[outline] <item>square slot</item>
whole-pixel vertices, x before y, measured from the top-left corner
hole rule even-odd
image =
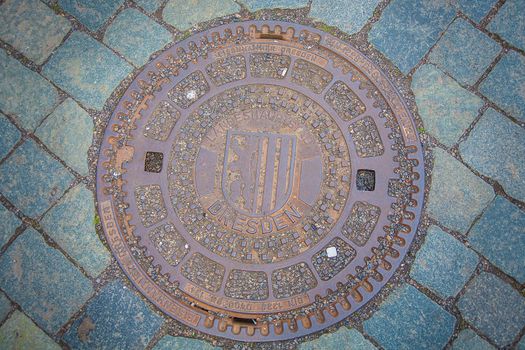
[[[362,191],[374,191],[375,189],[375,171],[373,170],[364,169],[360,169],[357,171],[357,175],[356,182],[357,190]]]
[[[163,159],[163,153],[159,152],[146,152],[145,160],[144,169],[147,172],[155,173],[159,173],[162,171]]]

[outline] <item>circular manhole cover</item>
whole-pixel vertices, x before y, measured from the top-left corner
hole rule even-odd
[[[293,24],[270,22],[246,22],[227,25],[194,36],[172,47],[144,68],[121,99],[107,127],[97,168],[97,199],[107,240],[121,266],[139,290],[165,313],[185,324],[206,333],[237,340],[266,341],[293,338],[320,330],[352,314],[373,297],[389,279],[405,255],[417,229],[423,201],[423,163],[421,147],[412,117],[400,94],[380,68],[353,47],[323,32]]]

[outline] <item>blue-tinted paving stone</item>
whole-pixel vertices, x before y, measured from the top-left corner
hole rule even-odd
[[[436,148],[434,152],[435,161],[433,171],[431,187],[427,209],[428,213],[448,228],[464,233],[466,233],[472,222],[475,219],[494,197],[494,192],[491,186],[478,177],[457,160],[443,150]]]
[[[21,126],[32,131],[39,124],[43,117],[50,113],[54,107],[58,102],[58,94],[55,88],[38,74],[25,67],[14,58],[7,55],[6,51],[0,48],[0,109],[5,113],[14,116]]]
[[[373,350],[377,348],[366,339],[365,339],[361,333],[354,329],[349,329],[343,326],[338,330],[336,332],[323,335],[317,339],[302,344],[299,348],[301,350],[313,350],[336,349],[347,349],[350,345],[352,350]]]
[[[454,330],[455,318],[426,296],[410,285],[404,285],[392,293],[381,305],[379,309],[371,318],[364,322],[364,331],[374,338],[386,349],[442,349],[448,341]]]
[[[492,6],[496,4],[497,0],[458,0],[457,5],[458,9],[468,16],[468,17],[477,22],[480,22],[488,13],[491,10]]]
[[[92,276],[94,277],[101,273],[107,266],[111,259],[109,253],[96,234],[93,222],[95,214],[93,196],[91,192],[82,185],[78,185],[66,194],[64,198],[46,214],[41,223],[45,231],[72,257]]]
[[[248,8],[248,9],[252,11],[256,11],[261,9],[272,8],[297,8],[306,7],[308,4],[308,0],[241,0]]]
[[[14,47],[37,64],[42,64],[51,53],[60,43],[71,27],[68,20],[55,14],[50,8],[43,3],[37,0],[7,0],[0,8],[0,38]]]
[[[237,12],[241,9],[234,1],[230,0],[219,1],[211,0],[196,0],[189,6],[187,0],[170,0],[165,7],[162,14],[164,20],[178,29],[183,31],[201,22],[207,21],[215,18],[229,15]]]
[[[489,24],[487,28],[490,31],[497,33],[512,44],[522,49],[525,49],[525,2],[522,0],[508,0],[499,10],[496,16]]]
[[[425,243],[418,252],[410,274],[415,280],[429,288],[435,292],[443,298],[452,297],[457,294],[468,280],[476,268],[478,261],[477,255],[472,251],[467,248],[460,242],[436,226],[431,226],[425,238]]]
[[[480,91],[491,100],[514,117],[525,122],[525,93],[523,92],[525,84],[525,58],[516,52],[511,51],[500,60],[480,86]]]
[[[314,0],[311,6],[309,16],[320,20],[332,26],[335,26],[348,33],[354,33],[359,31],[373,14],[375,8],[379,2],[379,0],[346,1],[342,0],[328,2],[321,0]]]
[[[22,223],[15,215],[2,205],[0,205],[0,247],[6,244],[10,238],[14,233],[15,229]]]
[[[165,28],[137,10],[133,9],[127,9],[120,13],[115,20],[107,30],[104,38],[104,42],[125,56],[125,57],[138,66],[145,64],[152,53],[161,49],[172,40],[172,36]]]
[[[430,56],[430,60],[435,63],[443,70],[449,73],[461,83],[472,85],[478,80],[498,54],[501,49],[500,45],[466,21],[462,19],[456,19],[448,28],[437,44],[432,50]]]
[[[84,314],[75,322],[64,336],[64,340],[74,349],[112,349],[116,348],[123,349],[143,349],[162,325],[162,318],[154,313],[142,300],[119,281],[114,281],[108,285],[94,298],[89,303]]]
[[[152,350],[162,350],[185,349],[214,350],[219,350],[220,348],[212,346],[211,344],[207,342],[202,340],[186,338],[182,337],[175,337],[167,335],[162,338],[155,346]]]
[[[124,78],[131,72],[132,68],[129,64],[115,55],[112,51],[84,33],[74,32],[58,50],[44,67],[43,73],[63,89],[71,94],[84,104],[92,108],[101,109],[109,96]]]
[[[11,303],[7,297],[6,298],[5,294],[0,292],[0,322],[2,322],[5,318],[11,309]]]
[[[146,11],[150,13],[152,13],[156,11],[160,6],[163,2],[163,0],[135,0],[133,1]]]
[[[418,107],[419,113],[423,120],[426,130],[443,144],[449,147],[453,145],[470,125],[477,116],[483,104],[482,99],[466,90],[462,88],[459,84],[432,65],[423,65],[415,72],[412,82],[412,89],[414,93]]]
[[[17,128],[2,114],[0,112],[0,129],[2,132],[2,137],[0,140],[0,159],[4,158],[12,148],[16,142],[20,139],[21,134]]]
[[[5,349],[20,349],[43,350],[59,350],[62,348],[57,344],[47,335],[32,322],[29,318],[19,311],[15,311],[12,315],[0,329],[0,348]]]
[[[45,143],[48,148],[75,170],[85,176],[88,172],[87,153],[92,142],[93,126],[93,121],[87,112],[71,99],[67,99],[60,105],[55,110],[42,124],[36,131],[38,138]]]
[[[454,341],[451,348],[453,350],[495,350],[495,348],[489,343],[477,335],[476,333],[469,329],[464,329],[458,336]]]
[[[520,350],[525,350],[525,334],[521,339],[517,345],[517,349]]]
[[[125,0],[59,0],[58,3],[61,8],[75,17],[88,28],[93,31],[98,30],[115,12],[122,4]]]
[[[455,8],[447,1],[434,1],[416,0],[412,1],[400,0],[394,0],[385,9],[380,19],[373,27],[369,34],[369,41],[397,65],[402,72],[406,73],[416,65],[438,39],[440,34],[452,20],[455,15]]]
[[[39,147],[33,140],[29,139],[16,149],[12,155],[0,166],[0,192],[6,196],[10,201],[27,215],[32,217],[36,217],[40,215],[49,207],[51,203],[61,197],[64,192],[70,185],[74,179],[73,175],[57,161]]]
[[[456,304],[466,321],[491,339],[499,346],[504,346],[510,344],[525,324],[525,298],[505,282],[494,275],[484,272],[477,277],[467,288],[465,293]]]
[[[473,227],[469,233],[469,241],[472,247],[487,258],[498,267],[521,283],[525,283],[525,213],[513,204],[502,197],[497,196],[491,205],[486,209],[481,218]]]
[[[484,114],[471,132],[467,140],[460,144],[460,152],[464,161],[481,173],[498,181],[509,195],[525,202],[525,164],[523,156],[525,153],[525,130],[514,123],[504,116],[492,109],[488,109]]]
[[[47,245],[39,233],[29,228],[10,245],[8,249],[0,258],[0,282],[5,292],[17,303],[21,306],[24,311],[44,329],[51,333],[57,332],[60,328],[86,301],[93,293],[91,282],[57,250]]]

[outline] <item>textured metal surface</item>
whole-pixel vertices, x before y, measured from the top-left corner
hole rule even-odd
[[[423,201],[423,162],[421,148],[410,112],[387,76],[358,50],[327,34],[294,24],[269,22],[244,22],[219,27],[181,42],[147,65],[125,93],[108,124],[97,169],[97,198],[106,238],[124,271],[142,293],[168,315],[200,331],[237,340],[264,341],[293,338],[320,330],[354,313],[380,290],[398,267],[417,229]]]

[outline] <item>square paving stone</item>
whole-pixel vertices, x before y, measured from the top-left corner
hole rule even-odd
[[[8,314],[10,311],[12,306],[10,300],[6,297],[4,293],[0,292],[0,322],[2,322]]]
[[[11,45],[27,57],[32,60],[37,64],[42,64],[57,46],[61,43],[63,38],[70,30],[71,26],[66,18],[56,15],[50,8],[40,1],[36,0],[7,0],[0,8],[0,38]]]
[[[337,27],[350,34],[358,32],[372,15],[380,0],[348,1],[341,0],[328,2],[321,0],[314,0],[311,5],[309,16],[320,20],[329,25]]]
[[[247,7],[250,11],[256,11],[261,9],[274,8],[300,8],[308,6],[308,0],[241,0]]]
[[[113,281],[102,289],[100,293],[90,301],[84,314],[75,322],[64,336],[64,340],[74,349],[144,349],[163,323],[163,319],[152,311],[141,299],[119,281]]]
[[[223,17],[237,12],[240,10],[240,6],[232,0],[217,1],[213,0],[170,0],[166,5],[163,10],[162,16],[165,21],[180,30],[184,31],[201,22],[207,21],[219,17]]]
[[[92,119],[87,112],[71,99],[67,99],[61,104],[55,110],[42,124],[36,131],[36,136],[54,153],[80,174],[86,175],[88,171],[87,153],[92,141],[93,127],[94,127]]]
[[[477,277],[467,288],[465,293],[458,302],[457,306],[466,321],[495,342],[498,346],[502,347],[511,343],[525,325],[525,298],[505,282],[494,275],[484,272]]]
[[[214,350],[219,350],[219,347],[215,347],[209,343],[205,341],[201,340],[182,337],[176,337],[165,335],[153,348],[153,350],[162,350],[185,349]]]
[[[458,0],[456,3],[458,8],[466,15],[473,20],[479,23],[488,13],[491,10],[492,6],[496,4],[497,0]]]
[[[458,18],[452,23],[433,49],[430,54],[430,60],[435,63],[443,70],[449,73],[461,83],[465,84],[472,85],[478,80],[501,50],[501,46],[485,34],[477,29],[465,20]]]
[[[494,197],[494,192],[491,186],[478,177],[456,159],[443,150],[436,148],[434,151],[434,164],[431,187],[427,208],[428,213],[448,228],[464,233],[468,230],[474,220],[490,202]]]
[[[106,31],[104,38],[106,44],[122,54],[133,63],[138,66],[144,65],[152,53],[159,50],[172,41],[172,34],[162,26],[137,10],[133,9],[127,9],[121,12]]]
[[[58,102],[58,94],[56,89],[47,81],[37,73],[25,67],[14,58],[7,55],[6,50],[0,49],[0,109],[5,113],[13,116],[21,126],[31,131],[37,126],[44,117],[50,113]]]
[[[2,205],[0,205],[0,248],[7,243],[13,234],[14,234],[15,230],[21,223],[17,216],[10,211]]]
[[[117,56],[108,48],[86,34],[79,32],[74,32],[68,39],[57,51],[44,67],[43,74],[53,81],[63,89],[73,95],[76,99],[90,108],[101,109],[108,98],[123,79],[132,71],[132,67],[126,62]]]
[[[460,332],[458,336],[454,341],[451,348],[453,350],[495,350],[495,348],[489,343],[480,337],[473,331],[469,329],[466,329]]]
[[[300,344],[299,350],[312,350],[335,349],[347,349],[350,345],[352,350],[373,350],[377,348],[365,338],[356,329],[349,329],[343,326],[335,332],[325,334],[314,340]]]
[[[21,134],[19,130],[2,114],[0,112],[0,129],[2,132],[2,137],[0,141],[0,159],[5,157],[20,138]]]
[[[429,298],[410,285],[405,284],[390,294],[373,316],[364,322],[364,331],[374,338],[386,349],[442,349],[447,343],[453,332],[456,321],[454,317]]]
[[[64,167],[36,144],[33,140],[29,139],[17,148],[14,152],[0,167],[0,192],[4,194],[10,201],[27,215],[31,217],[37,217],[43,213],[54,201],[61,197],[64,192],[70,185],[74,179],[73,175]]]
[[[30,228],[17,238],[0,258],[0,282],[4,290],[37,324],[50,333],[56,333],[60,328],[87,300],[93,293],[92,284],[62,253],[46,244],[39,233]]]
[[[152,13],[158,10],[158,9],[164,1],[162,0],[134,0],[134,2],[147,12]]]
[[[57,344],[46,334],[40,329],[25,315],[19,311],[15,311],[2,327],[0,329],[0,348],[7,349],[13,349],[50,350],[54,349],[59,350],[62,348]]]
[[[416,0],[412,1],[394,0],[385,9],[380,19],[373,27],[369,34],[369,41],[397,66],[404,74],[408,73],[422,58],[436,41],[456,14],[455,8],[447,1],[434,1]]]
[[[521,340],[518,342],[517,347],[518,350],[525,350],[525,335],[523,336],[522,336]]]
[[[479,113],[479,109],[483,106],[483,100],[474,94],[464,89],[453,79],[446,75],[433,65],[426,64],[420,67],[413,76],[412,83],[412,89],[415,95],[416,101],[420,115],[423,120],[426,130],[445,146],[452,147],[459,138],[475,119]]]
[[[512,276],[520,283],[525,283],[525,213],[503,197],[497,196],[483,214],[481,218],[473,227],[469,233],[468,239],[473,248],[506,273]]]
[[[525,50],[525,2],[522,0],[508,0],[499,10],[487,27],[488,30],[498,34],[513,45]]]
[[[525,86],[525,58],[515,51],[511,51],[500,60],[480,86],[480,91],[492,101],[515,118],[525,122],[525,93],[523,93],[523,86]]]
[[[116,11],[124,2],[124,0],[58,0],[58,3],[61,8],[75,17],[90,30],[97,31]]]
[[[456,239],[436,226],[431,226],[426,235],[424,244],[418,252],[410,273],[411,277],[435,292],[443,298],[453,297],[458,293],[468,280],[474,271],[478,263],[478,257],[474,252],[466,247]]]
[[[522,201],[525,201],[525,164],[523,156],[525,153],[525,130],[508,119],[504,116],[492,109],[488,109],[474,127],[466,141],[461,143],[459,149],[463,160],[468,164],[481,173],[498,181],[509,195]]]
[[[52,238],[92,276],[96,277],[107,267],[111,260],[111,256],[100,240],[95,230],[93,222],[95,215],[93,194],[82,185],[78,185],[66,194],[57,205],[52,208],[45,216],[41,222],[43,228]]]

